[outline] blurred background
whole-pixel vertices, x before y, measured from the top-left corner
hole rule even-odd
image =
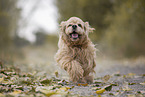
[[[52,72],[57,68],[56,63],[54,60],[54,56],[58,48],[57,47],[59,27],[60,22],[68,19],[73,16],[79,17],[84,21],[88,21],[92,27],[96,29],[93,34],[91,32],[89,36],[98,49],[97,56],[97,60],[102,60],[103,63],[106,59],[115,60],[130,60],[126,62],[142,58],[144,61],[145,51],[145,0],[0,0],[0,60],[6,64],[11,64],[15,65],[20,68],[24,71],[29,71],[34,70]]]

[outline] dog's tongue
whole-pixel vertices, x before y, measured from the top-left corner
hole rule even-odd
[[[78,38],[78,34],[72,34],[72,38]]]

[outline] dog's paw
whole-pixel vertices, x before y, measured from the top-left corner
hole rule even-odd
[[[87,76],[84,78],[87,83],[93,83],[93,76]]]

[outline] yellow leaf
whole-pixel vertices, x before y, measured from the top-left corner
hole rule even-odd
[[[105,90],[105,89],[99,89],[101,90],[97,90],[96,92],[97,94],[101,94],[106,91]]]
[[[72,88],[70,87],[66,87],[67,90]]]
[[[133,76],[137,74],[134,73],[128,73],[128,76]]]
[[[125,88],[127,89],[123,89],[123,91],[130,91],[134,89],[129,88]]]
[[[4,78],[5,77],[0,78],[0,82],[1,82],[5,79]]]
[[[21,93],[23,91],[19,90],[15,90],[14,92],[9,93],[9,95],[13,95],[14,96]]]
[[[73,86],[70,88],[73,89],[75,87]]]
[[[96,96],[99,97],[101,97],[101,95]]]
[[[58,94],[54,91],[51,91],[44,94],[48,97],[49,97],[55,94]]]
[[[133,73],[128,73],[128,74],[123,76],[123,77],[128,78],[132,78],[137,74]]]
[[[62,90],[66,91],[71,88],[69,87],[63,87],[59,89]]]
[[[49,96],[53,95],[58,93],[55,91],[51,91],[47,89],[40,89],[40,91],[46,95],[47,97],[51,97]]]
[[[66,91],[70,89],[74,88],[74,86],[70,87],[63,87],[58,90],[62,90]]]
[[[19,94],[23,91],[19,90],[15,90],[15,91],[11,93],[15,94]]]

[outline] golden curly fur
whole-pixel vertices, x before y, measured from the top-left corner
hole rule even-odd
[[[70,77],[70,81],[77,82],[92,83],[93,81],[93,75],[92,75],[94,71],[94,67],[96,66],[95,60],[96,54],[96,50],[95,46],[90,40],[88,37],[88,33],[93,31],[95,29],[90,27],[88,22],[83,22],[80,18],[76,17],[71,17],[70,19],[66,21],[62,21],[60,27],[61,25],[61,30],[59,34],[60,34],[58,45],[58,50],[55,57],[56,61],[63,69],[67,71]]]

